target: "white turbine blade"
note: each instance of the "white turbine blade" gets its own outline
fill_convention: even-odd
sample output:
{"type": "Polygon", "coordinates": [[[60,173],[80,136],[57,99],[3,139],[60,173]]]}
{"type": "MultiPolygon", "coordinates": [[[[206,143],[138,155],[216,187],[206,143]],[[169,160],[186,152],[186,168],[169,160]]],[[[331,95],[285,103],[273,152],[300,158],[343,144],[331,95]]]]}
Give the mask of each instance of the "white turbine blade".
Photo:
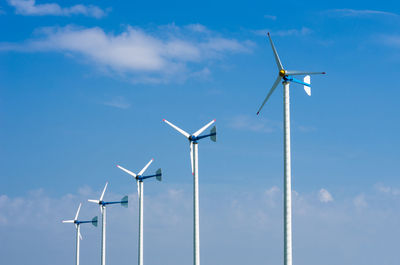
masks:
{"type": "Polygon", "coordinates": [[[272,87],[266,97],[262,104],[257,112],[257,116],[269,98],[272,94],[279,83],[281,81],[282,77],[280,76],[278,76],[272,87]]]}
{"type": "Polygon", "coordinates": [[[75,220],[79,219],[78,218],[81,207],[81,203],[80,202],[78,209],[76,213],[76,215],[74,219],[75,220]]]}
{"type": "Polygon", "coordinates": [[[213,120],[197,131],[193,134],[193,135],[197,137],[198,136],[205,130],[215,122],[216,121],[215,119],[213,120]]]}
{"type": "Polygon", "coordinates": [[[187,138],[191,137],[190,136],[190,134],[181,129],[168,121],[164,119],[162,120],[165,122],[175,129],[182,134],[187,138]]]}
{"type": "Polygon", "coordinates": [[[277,52],[273,42],[269,33],[268,31],[268,36],[270,41],[271,47],[272,47],[275,59],[278,69],[281,70],[283,69],[283,67],[277,52]]]}
{"type": "Polygon", "coordinates": [[[191,166],[192,174],[194,174],[193,161],[193,142],[190,142],[190,154],[191,166]]]}
{"type": "Polygon", "coordinates": [[[80,240],[82,240],[82,236],[80,232],[79,231],[79,236],[80,240]]]}
{"type": "Polygon", "coordinates": [[[117,167],[129,174],[136,178],[136,174],[132,172],[131,171],[126,169],[119,165],[117,165],[117,167]]]}
{"type": "Polygon", "coordinates": [[[102,201],[107,187],[108,186],[108,182],[106,182],[105,186],[102,193],[100,198],[99,201],[102,201]]]}
{"type": "Polygon", "coordinates": [[[140,196],[140,191],[139,182],[140,181],[136,180],[137,187],[138,199],[140,196]]]}
{"type": "Polygon", "coordinates": [[[307,75],[322,74],[326,74],[326,72],[313,72],[297,71],[286,71],[286,74],[289,75],[307,75]]]}
{"type": "Polygon", "coordinates": [[[94,203],[99,204],[99,202],[101,201],[97,200],[88,199],[88,202],[90,202],[94,203]]]}
{"type": "Polygon", "coordinates": [[[146,165],[138,174],[140,177],[150,165],[153,161],[155,159],[152,158],[146,165]]]}
{"type": "Polygon", "coordinates": [[[73,223],[76,221],[74,220],[63,220],[62,223],[73,223]]]}
{"type": "MultiPolygon", "coordinates": [[[[304,85],[304,89],[308,96],[311,96],[311,87],[309,86],[304,85]]],[[[306,82],[307,84],[311,85],[310,78],[310,76],[308,75],[306,75],[303,80],[305,84],[306,82]]]]}

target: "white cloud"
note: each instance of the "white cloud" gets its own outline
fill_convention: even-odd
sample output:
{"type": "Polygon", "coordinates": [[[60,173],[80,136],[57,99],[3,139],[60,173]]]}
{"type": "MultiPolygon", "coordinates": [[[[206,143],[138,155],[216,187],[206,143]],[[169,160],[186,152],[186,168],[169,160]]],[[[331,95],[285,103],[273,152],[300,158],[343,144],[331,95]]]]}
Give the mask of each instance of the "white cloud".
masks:
{"type": "Polygon", "coordinates": [[[256,132],[267,133],[271,133],[281,128],[281,124],[276,122],[271,121],[267,119],[260,117],[254,117],[247,115],[238,115],[231,119],[229,123],[230,127],[239,130],[244,130],[256,132]]]}
{"type": "Polygon", "coordinates": [[[322,188],[322,189],[319,190],[318,195],[319,201],[324,203],[331,202],[334,200],[332,196],[327,190],[322,188]]]}
{"type": "Polygon", "coordinates": [[[121,109],[128,109],[132,106],[131,105],[129,102],[128,103],[124,97],[119,96],[114,98],[109,101],[104,102],[103,104],[107,106],[113,107],[121,109]]]}
{"type": "MultiPolygon", "coordinates": [[[[172,25],[155,32],[147,32],[142,29],[128,26],[121,34],[107,33],[98,27],[90,28],[81,28],[70,26],[59,28],[44,28],[39,31],[41,35],[22,44],[0,43],[0,51],[43,52],[60,52],[75,55],[78,59],[93,63],[104,70],[110,70],[122,74],[131,74],[134,82],[149,82],[153,83],[184,80],[192,73],[199,72],[198,75],[208,75],[210,70],[203,65],[213,60],[221,59],[228,53],[245,53],[251,51],[252,43],[247,41],[242,42],[235,39],[221,37],[217,33],[207,34],[201,34],[190,29],[192,34],[185,34],[189,30],[172,25]],[[197,69],[200,65],[202,70],[197,69]]],[[[195,28],[202,28],[198,24],[195,28]]]]}
{"type": "Polygon", "coordinates": [[[361,194],[357,196],[353,199],[353,203],[355,207],[359,209],[365,208],[369,205],[368,204],[366,201],[365,196],[364,194],[361,194]]]}
{"type": "Polygon", "coordinates": [[[399,16],[398,14],[390,12],[375,10],[366,10],[348,9],[333,9],[335,10],[330,10],[327,12],[341,16],[354,17],[359,17],[376,15],[389,16],[395,17],[399,16]]]}
{"type": "Polygon", "coordinates": [[[378,183],[380,184],[376,184],[375,187],[379,192],[396,196],[400,195],[400,189],[395,188],[388,186],[382,185],[384,184],[378,183]]]}
{"type": "MultiPolygon", "coordinates": [[[[298,263],[322,264],[328,254],[333,252],[337,254],[331,257],[328,264],[336,264],[375,265],[377,255],[386,265],[394,265],[398,263],[397,257],[387,253],[396,253],[398,235],[399,203],[392,197],[386,197],[384,201],[369,194],[368,199],[371,203],[367,211],[354,211],[353,201],[348,199],[335,203],[335,207],[327,207],[315,200],[315,192],[297,194],[293,190],[293,221],[295,241],[301,242],[302,252],[297,257],[298,263]],[[382,211],[382,205],[390,205],[387,211],[382,211]],[[305,262],[310,256],[314,257],[309,263],[305,262]],[[386,242],[385,248],[380,247],[382,242],[386,242]],[[360,256],[365,257],[360,262],[360,256]]],[[[282,191],[275,186],[260,190],[254,187],[247,187],[241,192],[214,188],[204,185],[200,195],[200,217],[202,250],[213,264],[227,264],[236,265],[245,263],[264,264],[268,255],[268,264],[277,264],[282,260],[281,250],[283,235],[282,191]],[[265,203],[266,196],[270,196],[276,200],[276,204],[265,203]],[[269,255],[261,249],[268,249],[269,255]]],[[[87,203],[87,198],[98,198],[103,186],[98,184],[98,190],[94,191],[88,187],[80,188],[78,192],[57,196],[49,196],[45,190],[38,190],[20,196],[0,195],[0,235],[8,241],[0,250],[2,263],[13,265],[22,264],[49,265],[60,259],[66,264],[73,261],[75,230],[72,224],[63,224],[60,220],[73,218],[79,202],[83,202],[80,217],[89,220],[100,213],[98,205],[87,203]]],[[[192,259],[192,192],[191,185],[183,186],[164,183],[158,191],[154,193],[157,185],[152,186],[152,192],[145,194],[145,240],[149,245],[146,263],[150,265],[156,264],[175,265],[187,264],[192,259]]],[[[137,258],[135,249],[137,245],[138,211],[138,204],[135,184],[127,180],[132,190],[128,209],[116,206],[110,207],[107,217],[107,255],[115,264],[127,265],[137,258]]],[[[93,264],[99,254],[99,246],[101,229],[82,225],[82,263],[93,264]]],[[[106,200],[120,199],[124,194],[116,194],[111,191],[124,189],[123,183],[113,185],[106,193],[106,200]]]]}
{"type": "Polygon", "coordinates": [[[9,5],[13,6],[16,10],[15,12],[20,15],[39,16],[51,15],[56,16],[62,16],[81,15],[93,17],[98,18],[104,17],[107,13],[97,6],[91,5],[87,6],[80,4],[69,7],[61,7],[58,3],[36,4],[35,0],[8,0],[9,5]]]}

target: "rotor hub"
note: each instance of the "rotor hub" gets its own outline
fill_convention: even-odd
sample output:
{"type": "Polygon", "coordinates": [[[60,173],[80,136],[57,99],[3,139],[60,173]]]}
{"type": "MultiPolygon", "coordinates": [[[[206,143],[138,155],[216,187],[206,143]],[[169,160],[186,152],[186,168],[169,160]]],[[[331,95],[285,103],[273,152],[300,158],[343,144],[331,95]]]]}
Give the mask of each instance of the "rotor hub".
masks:
{"type": "Polygon", "coordinates": [[[286,71],[283,69],[282,68],[279,72],[279,76],[284,77],[286,75],[286,71]]]}

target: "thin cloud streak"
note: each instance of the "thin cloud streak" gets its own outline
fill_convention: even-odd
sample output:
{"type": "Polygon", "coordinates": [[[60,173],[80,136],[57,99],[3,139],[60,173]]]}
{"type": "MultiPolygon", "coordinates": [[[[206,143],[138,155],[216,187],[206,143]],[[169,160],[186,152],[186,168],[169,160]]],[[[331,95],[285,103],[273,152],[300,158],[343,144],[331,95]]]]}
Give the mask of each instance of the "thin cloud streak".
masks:
{"type": "Polygon", "coordinates": [[[253,30],[252,32],[256,35],[263,36],[267,36],[267,32],[270,32],[272,35],[277,36],[285,37],[288,36],[305,36],[310,34],[313,32],[310,28],[304,27],[303,27],[299,29],[295,29],[281,30],[273,31],[269,29],[253,30]]]}
{"type": "Polygon", "coordinates": [[[239,130],[249,131],[261,133],[272,133],[280,129],[281,129],[281,124],[261,117],[262,118],[256,117],[252,117],[248,115],[238,115],[234,117],[229,121],[229,126],[234,129],[239,130]]]}
{"type": "Polygon", "coordinates": [[[20,15],[33,16],[44,16],[48,15],[57,16],[62,16],[81,15],[98,18],[104,17],[107,13],[97,6],[90,5],[88,6],[80,4],[69,7],[61,7],[58,3],[36,4],[35,0],[8,0],[9,5],[15,8],[15,13],[20,15]]]}
{"type": "Polygon", "coordinates": [[[399,17],[399,15],[395,13],[377,10],[365,10],[347,9],[332,9],[334,10],[329,10],[326,12],[340,16],[347,17],[359,17],[372,16],[379,15],[384,16],[399,17]]]}
{"type": "Polygon", "coordinates": [[[119,96],[114,98],[109,101],[104,102],[103,105],[112,107],[122,109],[128,109],[132,106],[131,105],[129,102],[128,103],[124,97],[119,96]]]}

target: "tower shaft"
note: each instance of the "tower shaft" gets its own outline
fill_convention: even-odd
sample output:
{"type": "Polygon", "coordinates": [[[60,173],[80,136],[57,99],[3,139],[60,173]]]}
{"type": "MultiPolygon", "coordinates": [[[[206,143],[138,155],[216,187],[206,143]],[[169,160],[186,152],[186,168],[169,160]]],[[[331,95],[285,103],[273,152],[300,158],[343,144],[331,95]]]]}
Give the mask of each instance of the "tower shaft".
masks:
{"type": "Polygon", "coordinates": [[[105,265],[106,263],[106,208],[103,204],[102,207],[102,233],[101,250],[101,265],[105,265]]]}
{"type": "Polygon", "coordinates": [[[141,181],[139,181],[139,237],[138,242],[138,263],[139,265],[143,265],[143,182],[141,181]]]}
{"type": "Polygon", "coordinates": [[[193,164],[194,168],[193,175],[193,200],[194,206],[193,204],[194,226],[193,234],[194,238],[194,243],[193,247],[194,253],[193,252],[194,256],[193,264],[196,265],[200,265],[200,249],[199,244],[200,246],[199,233],[199,198],[198,177],[198,145],[197,143],[193,143],[193,164]]]}
{"type": "Polygon", "coordinates": [[[81,225],[77,224],[76,231],[77,232],[76,237],[76,265],[79,265],[80,255],[80,226],[81,225]]]}
{"type": "Polygon", "coordinates": [[[284,265],[292,265],[292,217],[291,194],[291,155],[290,132],[290,104],[289,87],[290,83],[286,81],[283,82],[284,90],[283,88],[284,108],[284,265]]]}

